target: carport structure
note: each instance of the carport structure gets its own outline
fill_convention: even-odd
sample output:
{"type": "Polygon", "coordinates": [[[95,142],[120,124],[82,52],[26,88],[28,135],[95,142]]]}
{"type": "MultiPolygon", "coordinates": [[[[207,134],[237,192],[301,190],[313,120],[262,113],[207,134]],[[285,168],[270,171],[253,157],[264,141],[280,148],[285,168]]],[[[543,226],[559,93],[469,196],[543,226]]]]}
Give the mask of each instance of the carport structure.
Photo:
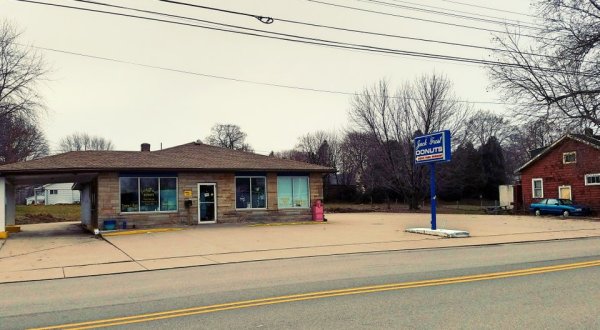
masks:
{"type": "Polygon", "coordinates": [[[10,169],[9,165],[4,165],[0,171],[0,237],[6,237],[6,227],[15,225],[16,211],[16,206],[15,191],[17,186],[26,185],[33,185],[53,183],[75,183],[75,188],[81,191],[81,218],[83,223],[97,226],[96,196],[97,192],[97,179],[98,173],[83,169],[71,169],[67,170],[51,169],[47,170],[37,169],[10,169]]]}

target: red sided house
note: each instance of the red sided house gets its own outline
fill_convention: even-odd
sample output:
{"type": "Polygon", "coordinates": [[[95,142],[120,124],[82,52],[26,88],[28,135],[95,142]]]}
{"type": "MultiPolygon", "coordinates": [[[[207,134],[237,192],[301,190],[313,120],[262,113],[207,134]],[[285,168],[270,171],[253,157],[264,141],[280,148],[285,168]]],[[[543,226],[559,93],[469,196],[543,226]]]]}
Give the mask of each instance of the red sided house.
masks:
{"type": "Polygon", "coordinates": [[[527,210],[532,201],[544,198],[560,198],[571,199],[580,204],[588,205],[596,213],[600,212],[600,136],[593,135],[590,130],[586,130],[586,134],[567,134],[546,148],[517,170],[521,175],[523,206],[527,210]]]}
{"type": "Polygon", "coordinates": [[[150,144],[142,144],[142,151],[75,151],[29,161],[0,166],[0,233],[5,232],[5,225],[13,225],[15,217],[15,186],[44,183],[75,182],[74,188],[81,191],[81,221],[87,229],[104,228],[106,223],[139,228],[182,223],[197,224],[223,222],[311,220],[311,205],[323,197],[323,175],[336,170],[327,167],[217,147],[194,142],[162,150],[150,151],[150,144]]]}

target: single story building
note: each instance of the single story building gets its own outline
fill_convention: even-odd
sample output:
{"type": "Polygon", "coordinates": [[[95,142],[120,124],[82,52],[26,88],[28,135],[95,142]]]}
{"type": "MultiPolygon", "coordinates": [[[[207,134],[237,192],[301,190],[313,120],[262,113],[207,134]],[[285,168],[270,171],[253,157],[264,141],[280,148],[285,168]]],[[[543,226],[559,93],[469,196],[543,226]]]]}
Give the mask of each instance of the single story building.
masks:
{"type": "Polygon", "coordinates": [[[41,195],[38,195],[38,192],[34,190],[34,196],[28,197],[27,200],[27,204],[41,204],[49,205],[66,204],[74,204],[80,202],[80,191],[73,189],[74,183],[55,183],[53,184],[46,184],[41,187],[41,195]],[[41,203],[40,202],[40,196],[41,198],[41,203]]]}
{"type": "Polygon", "coordinates": [[[600,136],[593,135],[591,130],[587,129],[584,134],[566,134],[549,146],[541,150],[531,159],[517,170],[521,177],[523,206],[526,210],[534,200],[545,198],[561,198],[574,200],[578,203],[588,205],[596,212],[600,211],[600,136]]]}
{"type": "Polygon", "coordinates": [[[75,182],[74,188],[81,191],[81,217],[83,225],[88,229],[103,228],[103,222],[115,219],[120,227],[125,222],[128,228],[138,228],[185,223],[194,224],[259,221],[311,220],[311,206],[317,200],[323,198],[323,175],[333,173],[336,169],[301,162],[212,146],[194,142],[162,150],[150,151],[150,144],[142,144],[141,151],[74,151],[33,160],[0,166],[0,232],[5,231],[5,225],[14,224],[15,209],[14,202],[14,186],[27,184],[75,182]]]}

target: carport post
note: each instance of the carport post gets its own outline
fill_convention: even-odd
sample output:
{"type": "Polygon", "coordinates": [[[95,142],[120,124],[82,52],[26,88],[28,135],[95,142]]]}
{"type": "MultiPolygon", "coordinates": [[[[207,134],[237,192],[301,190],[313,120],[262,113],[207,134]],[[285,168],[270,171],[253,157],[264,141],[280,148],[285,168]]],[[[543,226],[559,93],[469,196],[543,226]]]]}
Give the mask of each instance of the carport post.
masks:
{"type": "Polygon", "coordinates": [[[1,234],[5,234],[6,228],[5,229],[6,223],[6,200],[7,202],[6,195],[6,180],[4,177],[0,177],[0,237],[4,235],[1,234]]]}

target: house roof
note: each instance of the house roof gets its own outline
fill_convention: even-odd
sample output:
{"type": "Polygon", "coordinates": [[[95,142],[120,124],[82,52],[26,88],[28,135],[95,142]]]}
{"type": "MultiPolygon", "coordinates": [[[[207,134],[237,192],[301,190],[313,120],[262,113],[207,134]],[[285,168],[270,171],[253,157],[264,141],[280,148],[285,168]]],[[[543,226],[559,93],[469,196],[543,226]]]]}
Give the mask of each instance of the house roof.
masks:
{"type": "Polygon", "coordinates": [[[74,151],[29,161],[7,164],[0,167],[0,175],[6,174],[58,172],[92,172],[150,170],[191,171],[195,170],[206,171],[292,171],[315,172],[335,172],[335,169],[327,167],[296,161],[260,155],[248,152],[234,150],[194,142],[162,150],[146,152],[140,151],[74,151]]]}
{"type": "Polygon", "coordinates": [[[563,136],[559,139],[538,153],[532,158],[527,162],[516,170],[516,172],[520,172],[524,169],[528,167],[539,159],[541,158],[566,139],[571,139],[590,146],[600,150],[600,138],[597,136],[593,136],[582,134],[572,134],[570,133],[563,136]]]}

